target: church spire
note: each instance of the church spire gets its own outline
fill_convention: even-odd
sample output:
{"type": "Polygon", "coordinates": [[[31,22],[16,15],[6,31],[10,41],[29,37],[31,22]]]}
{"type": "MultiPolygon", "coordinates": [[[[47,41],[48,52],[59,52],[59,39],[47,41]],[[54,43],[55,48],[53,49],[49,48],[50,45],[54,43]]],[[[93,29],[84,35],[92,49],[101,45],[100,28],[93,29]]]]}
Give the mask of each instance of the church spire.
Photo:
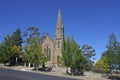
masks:
{"type": "Polygon", "coordinates": [[[58,62],[57,64],[57,58],[60,57],[61,57],[61,49],[63,44],[64,38],[64,27],[62,22],[62,18],[60,8],[58,12],[58,17],[56,27],[56,31],[54,41],[54,50],[55,62],[54,62],[57,66],[58,62]]]}
{"type": "Polygon", "coordinates": [[[59,28],[63,28],[62,18],[60,9],[59,8],[58,14],[58,18],[56,27],[59,28]]]}
{"type": "Polygon", "coordinates": [[[56,35],[55,33],[56,37],[56,38],[61,37],[65,36],[64,35],[64,27],[62,22],[62,18],[60,9],[59,8],[58,14],[58,18],[56,28],[56,35]]]}

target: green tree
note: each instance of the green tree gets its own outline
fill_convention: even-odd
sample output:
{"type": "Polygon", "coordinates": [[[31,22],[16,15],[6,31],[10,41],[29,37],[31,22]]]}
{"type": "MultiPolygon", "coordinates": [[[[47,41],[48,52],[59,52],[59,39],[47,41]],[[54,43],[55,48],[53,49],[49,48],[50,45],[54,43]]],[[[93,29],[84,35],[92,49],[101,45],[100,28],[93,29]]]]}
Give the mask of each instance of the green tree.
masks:
{"type": "Polygon", "coordinates": [[[22,60],[23,56],[22,47],[20,46],[14,45],[11,49],[11,58],[12,64],[16,65],[22,60]]]}
{"type": "Polygon", "coordinates": [[[117,48],[118,54],[116,54],[115,62],[116,64],[120,64],[120,47],[117,48]]]}
{"type": "MultiPolygon", "coordinates": [[[[72,68],[73,72],[72,74],[76,75],[77,73],[76,72],[79,72],[78,74],[80,73],[81,74],[80,72],[82,72],[84,68],[85,69],[87,64],[87,61],[86,60],[85,57],[83,57],[83,55],[82,55],[82,50],[80,48],[79,45],[76,43],[76,41],[73,41],[71,44],[73,45],[71,45],[71,56],[72,56],[71,68],[72,68]],[[86,64],[85,64],[86,63],[86,64]]],[[[82,74],[83,74],[83,73],[82,74]]]]}
{"type": "Polygon", "coordinates": [[[109,66],[114,63],[115,63],[115,60],[116,56],[112,50],[108,50],[103,53],[104,55],[101,56],[106,58],[106,62],[109,66]]]}
{"type": "Polygon", "coordinates": [[[9,62],[10,64],[11,55],[12,41],[11,36],[7,35],[4,39],[2,43],[0,45],[0,55],[1,53],[0,58],[0,62],[3,62],[5,64],[9,62]]]}
{"type": "Polygon", "coordinates": [[[119,42],[118,42],[116,37],[114,33],[111,33],[109,36],[109,41],[106,47],[107,47],[107,49],[102,55],[102,57],[106,57],[108,61],[108,65],[110,66],[112,64],[118,63],[119,61],[118,56],[120,59],[119,54],[120,56],[120,50],[119,52],[120,48],[119,50],[120,44],[119,42]]]}
{"type": "Polygon", "coordinates": [[[15,64],[19,62],[17,61],[21,58],[22,54],[22,45],[23,41],[21,36],[21,32],[20,28],[17,28],[15,32],[13,32],[11,36],[12,42],[12,46],[11,50],[12,54],[11,60],[12,64],[15,64]]]}
{"type": "Polygon", "coordinates": [[[82,52],[79,46],[76,42],[72,36],[72,39],[69,35],[65,40],[62,47],[62,58],[66,67],[66,73],[68,73],[68,67],[70,67],[72,71],[71,72],[71,73],[76,74],[75,70],[76,72],[76,68],[78,70],[83,70],[85,66],[85,63],[87,63],[85,59],[82,55],[82,52]]]}
{"type": "Polygon", "coordinates": [[[87,66],[86,70],[92,70],[93,68],[93,63],[92,59],[94,59],[95,54],[96,56],[95,49],[91,46],[87,45],[83,45],[81,49],[82,49],[82,53],[83,55],[86,59],[88,63],[88,68],[87,66]]]}
{"type": "Polygon", "coordinates": [[[82,49],[82,51],[83,55],[89,58],[91,58],[96,55],[95,53],[95,49],[91,46],[87,45],[83,45],[81,49],[82,49]]]}
{"type": "Polygon", "coordinates": [[[12,54],[10,55],[15,56],[13,55],[18,56],[22,56],[22,48],[23,47],[19,46],[14,45],[11,49],[12,54]]]}
{"type": "Polygon", "coordinates": [[[45,53],[42,51],[41,44],[40,43],[38,44],[30,44],[25,46],[25,56],[28,62],[33,63],[36,65],[34,66],[36,70],[38,69],[38,65],[41,64],[43,64],[43,61],[45,53]]]}
{"type": "Polygon", "coordinates": [[[105,57],[102,58],[98,61],[96,62],[95,67],[95,71],[98,72],[105,73],[109,73],[110,69],[110,68],[107,62],[108,59],[105,57]]]}
{"type": "Polygon", "coordinates": [[[14,31],[12,35],[7,35],[4,39],[4,40],[1,44],[0,49],[1,47],[1,52],[0,52],[2,56],[1,55],[1,60],[4,62],[8,62],[8,60],[10,64],[15,64],[16,58],[15,59],[16,56],[19,57],[18,53],[20,52],[22,55],[22,48],[19,47],[22,47],[21,43],[22,45],[22,39],[20,29],[19,27],[18,29],[16,29],[15,33],[14,31]],[[20,51],[17,50],[19,49],[20,51]]]}
{"type": "Polygon", "coordinates": [[[120,47],[120,43],[118,42],[116,37],[114,33],[111,33],[109,36],[109,41],[106,47],[107,47],[108,50],[112,50],[116,55],[117,53],[117,48],[120,47]]]}
{"type": "Polygon", "coordinates": [[[42,50],[42,42],[40,40],[40,36],[39,29],[35,27],[30,27],[27,29],[27,33],[26,31],[24,35],[26,38],[26,42],[25,40],[26,43],[24,48],[25,50],[25,56],[27,61],[31,63],[34,63],[35,65],[35,69],[38,70],[38,66],[39,64],[43,64],[44,66],[44,64],[48,59],[46,56],[45,51],[42,50]]]}
{"type": "Polygon", "coordinates": [[[64,41],[62,48],[62,58],[66,67],[66,73],[68,73],[68,67],[70,67],[71,63],[71,56],[70,52],[71,44],[71,39],[69,35],[64,41]]]}
{"type": "Polygon", "coordinates": [[[23,40],[22,39],[21,32],[20,28],[17,28],[15,32],[14,31],[11,37],[12,39],[13,47],[14,45],[18,46],[22,46],[23,40]]]}
{"type": "MultiPolygon", "coordinates": [[[[102,52],[102,56],[98,63],[96,63],[97,68],[99,63],[103,64],[103,66],[107,65],[108,66],[106,69],[106,67],[102,67],[100,68],[105,68],[105,70],[106,70],[108,71],[104,71],[103,69],[103,72],[110,72],[108,70],[110,70],[110,66],[113,64],[119,64],[120,60],[120,43],[118,42],[116,37],[114,33],[111,33],[109,36],[109,41],[106,47],[107,49],[103,54],[102,52]]],[[[102,71],[101,69],[100,71],[102,71]]],[[[99,68],[98,67],[98,69],[99,69],[99,68]]]]}

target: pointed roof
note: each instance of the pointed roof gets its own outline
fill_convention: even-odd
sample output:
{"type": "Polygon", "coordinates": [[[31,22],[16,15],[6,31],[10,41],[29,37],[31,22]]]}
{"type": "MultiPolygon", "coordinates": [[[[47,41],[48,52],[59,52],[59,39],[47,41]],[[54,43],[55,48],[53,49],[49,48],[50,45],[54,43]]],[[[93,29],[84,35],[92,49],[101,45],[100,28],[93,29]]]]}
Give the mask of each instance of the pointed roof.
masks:
{"type": "Polygon", "coordinates": [[[56,28],[61,27],[63,26],[61,13],[60,9],[59,8],[58,15],[57,26],[58,27],[56,28]],[[58,26],[58,25],[59,25],[60,26],[58,26]]]}
{"type": "Polygon", "coordinates": [[[50,36],[47,35],[42,43],[43,44],[45,44],[51,42],[53,43],[53,41],[50,36]]]}

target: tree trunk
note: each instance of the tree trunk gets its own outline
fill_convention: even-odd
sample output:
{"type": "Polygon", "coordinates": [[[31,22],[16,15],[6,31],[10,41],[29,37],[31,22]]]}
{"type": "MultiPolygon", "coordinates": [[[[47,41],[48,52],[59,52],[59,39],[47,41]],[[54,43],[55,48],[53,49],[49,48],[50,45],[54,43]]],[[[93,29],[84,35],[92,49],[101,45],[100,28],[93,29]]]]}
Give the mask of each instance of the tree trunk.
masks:
{"type": "Polygon", "coordinates": [[[68,74],[68,67],[66,67],[66,74],[68,74]]]}
{"type": "Polygon", "coordinates": [[[36,65],[36,71],[38,71],[38,65],[36,65]]]}
{"type": "Polygon", "coordinates": [[[24,64],[25,68],[26,66],[26,61],[24,64]]]}
{"type": "Polygon", "coordinates": [[[30,69],[31,65],[29,62],[29,67],[30,69]]]}
{"type": "Polygon", "coordinates": [[[75,68],[71,68],[71,75],[75,75],[75,68]]]}
{"type": "Polygon", "coordinates": [[[39,65],[35,64],[34,63],[34,68],[37,72],[38,71],[39,65]]]}
{"type": "Polygon", "coordinates": [[[43,70],[44,72],[45,70],[45,64],[44,62],[42,66],[43,70]]]}

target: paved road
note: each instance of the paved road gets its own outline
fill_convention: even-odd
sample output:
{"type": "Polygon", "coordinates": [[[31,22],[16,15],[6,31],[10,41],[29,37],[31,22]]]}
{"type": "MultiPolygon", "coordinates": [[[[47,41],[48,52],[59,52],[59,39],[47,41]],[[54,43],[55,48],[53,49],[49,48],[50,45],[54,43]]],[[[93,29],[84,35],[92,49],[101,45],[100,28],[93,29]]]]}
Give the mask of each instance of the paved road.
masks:
{"type": "MultiPolygon", "coordinates": [[[[13,70],[8,69],[0,68],[0,80],[76,80],[78,79],[73,79],[69,78],[59,77],[55,76],[45,75],[37,73],[25,72],[13,70]]],[[[79,80],[80,80],[80,79],[79,78],[79,80]]]]}

